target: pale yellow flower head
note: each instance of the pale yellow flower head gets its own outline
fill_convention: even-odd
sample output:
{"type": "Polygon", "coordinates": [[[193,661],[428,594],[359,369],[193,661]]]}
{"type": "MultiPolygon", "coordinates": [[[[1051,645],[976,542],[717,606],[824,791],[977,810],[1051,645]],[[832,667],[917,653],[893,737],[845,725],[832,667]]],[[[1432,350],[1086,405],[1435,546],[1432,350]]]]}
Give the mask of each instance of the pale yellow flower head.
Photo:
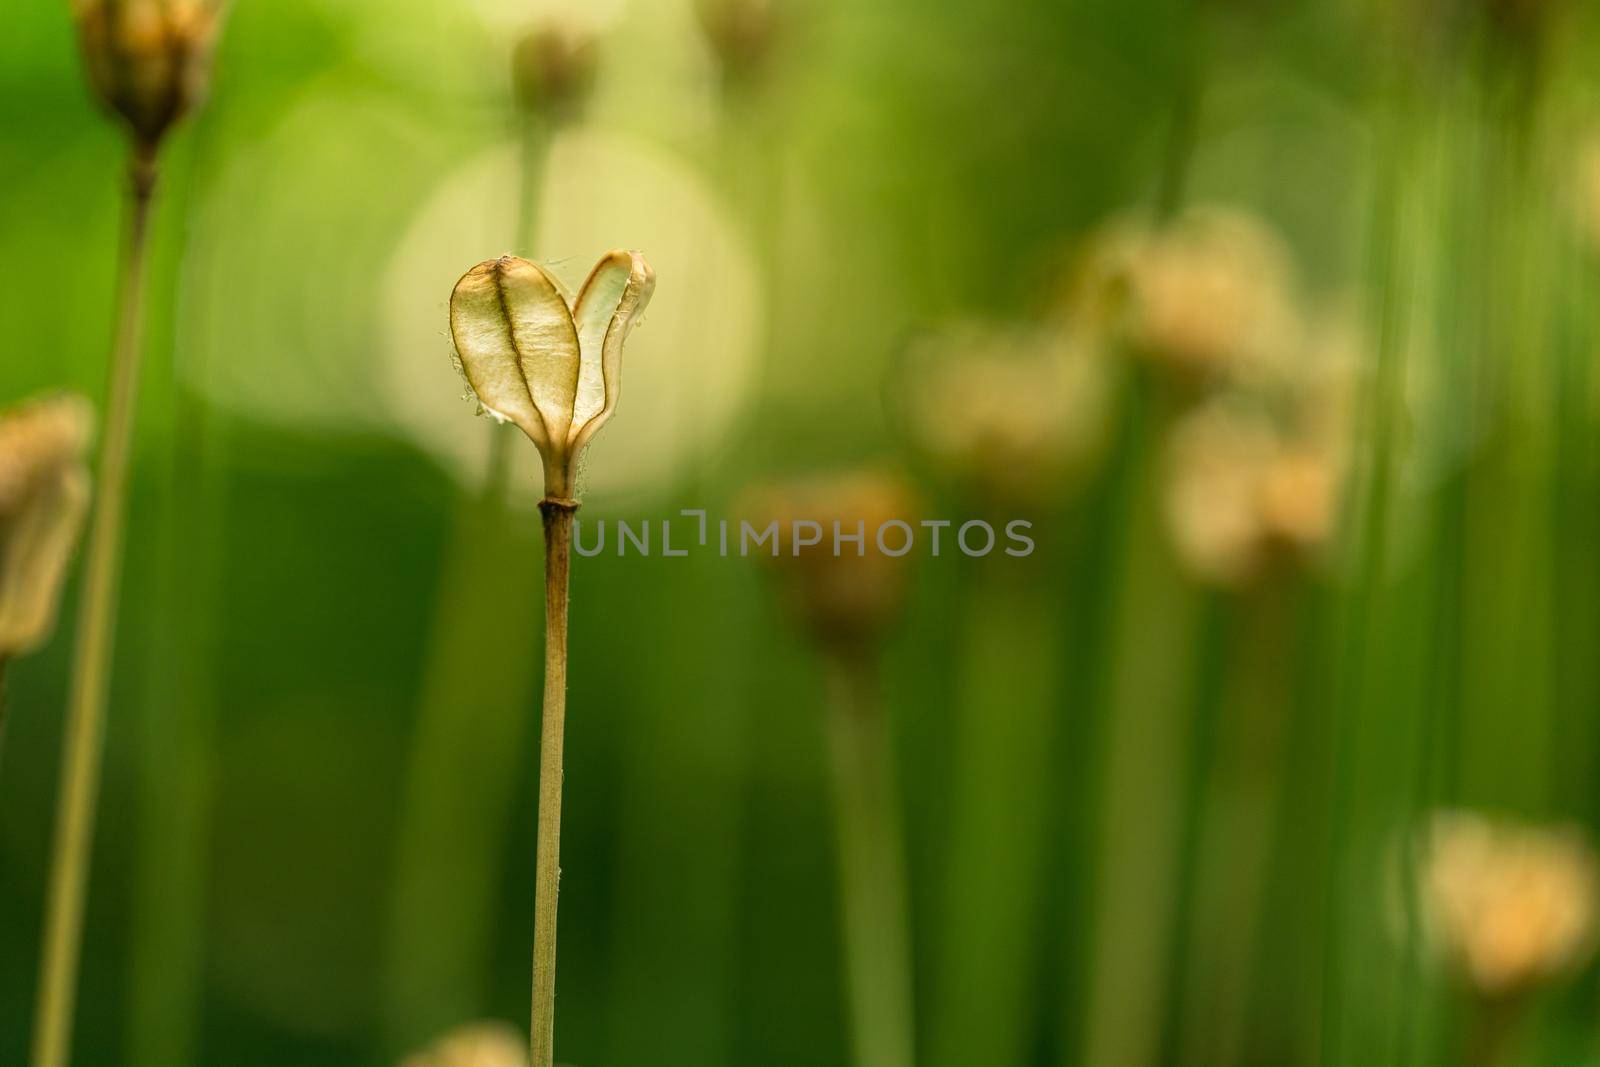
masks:
{"type": "Polygon", "coordinates": [[[1581,967],[1594,952],[1600,874],[1592,847],[1576,828],[1529,825],[1451,810],[1435,815],[1426,843],[1419,882],[1427,931],[1438,954],[1482,994],[1496,998],[1521,992],[1581,967]]]}
{"type": "Polygon", "coordinates": [[[1003,327],[967,323],[952,325],[917,339],[908,352],[899,384],[907,427],[917,447],[941,473],[984,502],[998,506],[1032,508],[1048,504],[1090,470],[1104,449],[1110,414],[1112,368],[1102,355],[1055,325],[1003,327]]]}
{"type": "Polygon", "coordinates": [[[46,640],[53,627],[65,573],[77,543],[89,496],[89,480],[83,457],[92,431],[89,403],[77,396],[61,396],[25,404],[0,415],[0,659],[32,651],[46,640]]]}
{"type": "Polygon", "coordinates": [[[514,423],[537,445],[543,459],[546,498],[571,503],[579,461],[590,440],[614,413],[620,394],[621,358],[625,341],[647,307],[655,286],[655,275],[641,253],[618,250],[603,256],[574,298],[546,267],[511,255],[480,263],[459,280],[450,300],[450,327],[459,364],[482,409],[500,421],[514,423]]]}
{"type": "Polygon", "coordinates": [[[445,1036],[426,1049],[410,1056],[402,1062],[401,1067],[528,1067],[529,1059],[526,1039],[508,1026],[498,1023],[480,1022],[463,1026],[445,1036]]]}
{"type": "Polygon", "coordinates": [[[1343,463],[1322,441],[1292,435],[1262,411],[1233,397],[1220,397],[1202,405],[1180,419],[1171,432],[1164,506],[1179,561],[1198,579],[1212,585],[1237,588],[1260,578],[1277,565],[1305,558],[1326,543],[1334,532],[1343,463]]]}
{"type": "Polygon", "coordinates": [[[203,98],[208,83],[215,40],[222,14],[223,0],[73,0],[73,12],[90,81],[103,103],[126,122],[138,142],[150,149],[203,98]]]}
{"type": "Polygon", "coordinates": [[[1301,341],[1301,327],[1295,301],[1293,259],[1283,241],[1261,219],[1237,209],[1200,206],[1167,223],[1123,222],[1108,228],[1091,253],[1085,288],[1073,298],[1084,312],[1107,320],[1137,354],[1191,377],[1250,376],[1292,354],[1301,341]]]}

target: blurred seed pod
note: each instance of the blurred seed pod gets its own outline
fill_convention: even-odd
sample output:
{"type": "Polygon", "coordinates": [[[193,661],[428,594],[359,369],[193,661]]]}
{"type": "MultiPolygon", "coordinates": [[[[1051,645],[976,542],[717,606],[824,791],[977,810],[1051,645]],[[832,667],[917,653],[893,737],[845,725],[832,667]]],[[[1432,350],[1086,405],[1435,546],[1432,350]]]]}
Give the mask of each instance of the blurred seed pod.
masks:
{"type": "Polygon", "coordinates": [[[914,444],[941,475],[987,506],[1035,510],[1056,500],[1091,471],[1104,451],[1110,419],[1113,368],[1102,354],[1063,330],[1044,326],[995,327],[963,322],[917,338],[909,346],[900,366],[894,396],[903,407],[897,412],[914,444]]]}
{"type": "Polygon", "coordinates": [[[92,416],[88,402],[79,396],[65,395],[24,404],[0,415],[0,660],[34,650],[46,640],[53,628],[65,573],[77,544],[89,498],[89,477],[83,456],[91,435],[92,416]]]}
{"type": "Polygon", "coordinates": [[[1596,907],[1600,886],[1600,871],[1593,848],[1582,832],[1573,827],[1532,825],[1463,811],[1436,812],[1422,842],[1422,860],[1417,883],[1426,935],[1437,955],[1485,998],[1512,997],[1581,968],[1593,954],[1596,941],[1596,907]]]}
{"type": "Polygon", "coordinates": [[[524,113],[554,125],[560,125],[578,118],[592,93],[598,65],[598,44],[595,34],[574,24],[552,22],[526,31],[518,40],[512,53],[512,77],[517,100],[524,113]]]}
{"type": "Polygon", "coordinates": [[[885,524],[906,523],[915,531],[918,520],[917,499],[899,478],[877,471],[862,471],[757,488],[748,493],[737,510],[759,531],[775,525],[777,541],[773,556],[766,557],[801,628],[820,646],[838,653],[859,654],[874,650],[903,611],[909,574],[908,553],[901,551],[909,535],[885,524]],[[835,523],[845,537],[863,534],[861,542],[844,542],[836,552],[835,523]],[[879,544],[879,529],[885,529],[883,546],[879,544]]]}
{"type": "Polygon", "coordinates": [[[1292,258],[1280,237],[1258,217],[1234,208],[1196,207],[1166,224],[1127,219],[1110,225],[1094,242],[1068,300],[1072,314],[1118,338],[1135,353],[1185,378],[1248,378],[1268,372],[1302,345],[1303,329],[1297,309],[1292,258]]]}
{"type": "Polygon", "coordinates": [[[400,1067],[527,1067],[529,1060],[526,1039],[508,1026],[498,1023],[481,1022],[465,1025],[446,1035],[428,1048],[405,1058],[400,1067]]]}
{"type": "Polygon", "coordinates": [[[224,6],[223,0],[73,0],[73,12],[91,85],[106,107],[126,122],[139,146],[152,151],[172,127],[201,102],[208,86],[215,42],[224,6]]]}
{"type": "Polygon", "coordinates": [[[726,82],[730,84],[746,84],[758,80],[768,69],[783,28],[785,14],[781,0],[696,0],[695,9],[703,34],[718,62],[726,82]]]}
{"type": "Polygon", "coordinates": [[[1164,505],[1175,548],[1182,563],[1200,582],[1223,587],[1239,588],[1308,559],[1333,537],[1344,462],[1326,442],[1289,435],[1273,418],[1246,398],[1226,395],[1207,402],[1181,418],[1171,433],[1164,505]]]}
{"type": "Polygon", "coordinates": [[[614,412],[620,395],[620,365],[624,343],[649,304],[655,283],[653,271],[640,253],[616,249],[602,257],[574,298],[545,267],[511,255],[479,263],[457,282],[450,300],[450,327],[459,366],[482,409],[501,422],[513,422],[535,443],[544,461],[546,497],[567,502],[574,494],[578,464],[588,443],[614,412]]]}

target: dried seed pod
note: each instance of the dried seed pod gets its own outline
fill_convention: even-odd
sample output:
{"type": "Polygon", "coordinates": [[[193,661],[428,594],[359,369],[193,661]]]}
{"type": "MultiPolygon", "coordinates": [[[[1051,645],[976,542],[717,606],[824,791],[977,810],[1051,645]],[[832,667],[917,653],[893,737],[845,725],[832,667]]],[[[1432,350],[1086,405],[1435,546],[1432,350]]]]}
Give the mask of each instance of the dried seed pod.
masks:
{"type": "Polygon", "coordinates": [[[538,117],[551,124],[559,124],[572,120],[580,113],[592,90],[598,63],[598,48],[594,34],[575,26],[552,23],[528,31],[517,41],[512,58],[512,76],[518,102],[526,114],[538,117]]]}
{"type": "Polygon", "coordinates": [[[571,501],[577,468],[585,447],[614,412],[620,392],[620,363],[625,340],[646,309],[654,289],[655,275],[641,253],[619,250],[603,255],[574,299],[551,272],[529,260],[508,256],[478,264],[459,280],[450,299],[450,328],[461,369],[483,409],[498,420],[513,422],[537,445],[544,462],[546,498],[571,501]]]}
{"type": "Polygon", "coordinates": [[[64,575],[78,539],[89,498],[89,479],[83,456],[92,431],[89,404],[78,396],[62,396],[26,404],[0,416],[0,660],[30,651],[42,644],[53,628],[64,575]]]}
{"type": "Polygon", "coordinates": [[[1597,898],[1600,894],[1600,870],[1592,846],[1576,828],[1527,825],[1468,812],[1450,811],[1435,815],[1427,837],[1418,885],[1424,922],[1436,952],[1485,997],[1510,997],[1581,967],[1594,952],[1597,898]]]}
{"type": "Polygon", "coordinates": [[[886,553],[877,534],[890,523],[917,525],[915,496],[898,478],[879,472],[867,471],[753,490],[740,510],[760,529],[776,526],[776,544],[770,562],[782,582],[794,613],[807,633],[820,645],[838,652],[859,653],[874,648],[903,609],[909,568],[901,544],[909,534],[896,532],[886,553]],[[851,541],[835,541],[835,522],[840,533],[851,541]]]}
{"type": "Polygon", "coordinates": [[[509,1027],[498,1023],[472,1023],[454,1030],[423,1051],[413,1054],[403,1061],[401,1067],[527,1067],[529,1060],[525,1039],[509,1027]]]}
{"type": "Polygon", "coordinates": [[[74,0],[73,11],[91,84],[107,108],[124,119],[139,145],[152,152],[172,126],[200,102],[208,84],[215,40],[222,14],[223,0],[74,0]]]}

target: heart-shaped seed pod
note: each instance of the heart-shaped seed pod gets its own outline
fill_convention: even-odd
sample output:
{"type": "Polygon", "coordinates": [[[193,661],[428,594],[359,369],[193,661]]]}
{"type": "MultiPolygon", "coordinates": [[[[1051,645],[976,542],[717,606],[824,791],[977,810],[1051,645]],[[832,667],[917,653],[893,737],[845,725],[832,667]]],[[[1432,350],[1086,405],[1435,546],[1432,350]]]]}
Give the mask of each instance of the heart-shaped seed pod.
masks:
{"type": "Polygon", "coordinates": [[[460,279],[452,294],[450,309],[451,332],[460,366],[481,407],[497,419],[515,423],[539,448],[544,464],[546,498],[570,503],[578,464],[589,441],[613,414],[620,394],[621,358],[625,341],[646,308],[654,289],[654,273],[641,254],[617,249],[602,256],[575,297],[570,297],[558,279],[541,265],[511,255],[479,263],[460,279]]]}

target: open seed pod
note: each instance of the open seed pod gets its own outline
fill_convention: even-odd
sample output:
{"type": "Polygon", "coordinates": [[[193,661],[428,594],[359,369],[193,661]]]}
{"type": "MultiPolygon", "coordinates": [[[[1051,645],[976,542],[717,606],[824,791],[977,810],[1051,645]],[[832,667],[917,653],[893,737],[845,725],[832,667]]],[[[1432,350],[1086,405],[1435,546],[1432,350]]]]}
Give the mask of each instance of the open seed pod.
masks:
{"type": "Polygon", "coordinates": [[[44,643],[53,628],[67,565],[75,549],[89,500],[89,476],[83,460],[92,422],[88,403],[79,396],[62,396],[26,404],[0,415],[0,659],[26,653],[44,643]]]}
{"type": "Polygon", "coordinates": [[[498,420],[515,423],[537,446],[543,459],[546,498],[571,503],[578,465],[585,447],[614,412],[620,393],[621,355],[627,336],[643,314],[654,290],[654,274],[642,254],[618,250],[603,256],[574,298],[551,272],[536,263],[510,255],[478,264],[458,281],[450,302],[451,333],[462,371],[483,409],[498,420]]]}
{"type": "Polygon", "coordinates": [[[74,0],[73,11],[91,84],[107,108],[124,119],[139,144],[153,149],[174,124],[201,102],[208,83],[215,40],[224,5],[223,0],[74,0]]]}

